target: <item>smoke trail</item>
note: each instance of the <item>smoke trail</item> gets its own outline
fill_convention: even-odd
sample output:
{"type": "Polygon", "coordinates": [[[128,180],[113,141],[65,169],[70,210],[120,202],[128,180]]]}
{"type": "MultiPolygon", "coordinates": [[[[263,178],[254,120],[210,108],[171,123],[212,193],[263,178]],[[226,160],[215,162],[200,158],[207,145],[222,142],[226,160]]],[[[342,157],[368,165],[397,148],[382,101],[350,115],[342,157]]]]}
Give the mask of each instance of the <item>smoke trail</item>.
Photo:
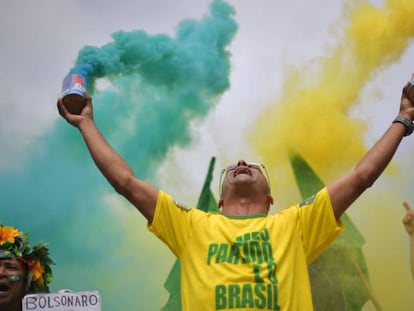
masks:
{"type": "MultiPolygon", "coordinates": [[[[0,194],[3,206],[0,217],[3,221],[30,233],[35,241],[41,239],[49,242],[52,256],[57,264],[54,270],[55,280],[52,284],[52,290],[67,288],[74,290],[99,290],[103,298],[104,310],[130,309],[153,310],[162,306],[166,300],[160,299],[165,292],[163,284],[172,260],[163,268],[163,260],[168,252],[159,241],[146,232],[144,219],[124,201],[116,195],[94,166],[78,132],[59,118],[54,129],[38,139],[36,147],[30,150],[30,161],[17,170],[4,172],[0,177],[0,194]]],[[[221,0],[216,0],[211,3],[208,13],[200,20],[185,20],[179,24],[174,38],[163,35],[149,35],[140,30],[129,32],[120,31],[112,35],[113,41],[101,47],[85,47],[80,51],[75,65],[70,71],[85,73],[91,86],[89,90],[93,97],[96,122],[111,144],[123,155],[140,177],[155,182],[152,173],[174,145],[187,146],[193,141],[189,125],[202,119],[216,103],[218,98],[229,86],[230,55],[226,49],[237,30],[233,8],[221,0]],[[96,91],[96,82],[100,79],[106,79],[108,86],[100,91],[96,91]]]]}
{"type": "MultiPolygon", "coordinates": [[[[383,8],[377,8],[365,2],[352,8],[348,8],[347,15],[349,19],[348,25],[344,30],[344,35],[329,56],[319,61],[315,71],[315,64],[306,65],[299,69],[288,68],[289,72],[285,82],[281,99],[262,114],[252,135],[252,142],[263,157],[266,164],[272,168],[278,176],[273,181],[277,193],[287,194],[292,193],[291,186],[295,184],[290,171],[287,154],[289,149],[299,152],[313,167],[318,174],[327,182],[340,176],[343,172],[348,171],[354,166],[366,150],[363,140],[367,124],[349,115],[350,109],[358,103],[358,99],[365,84],[378,70],[397,61],[407,47],[414,34],[414,2],[399,0],[387,1],[383,8]]],[[[380,295],[380,301],[393,307],[386,308],[404,310],[396,306],[408,305],[401,286],[401,295],[380,295]]],[[[381,282],[374,283],[374,287],[388,293],[392,289],[387,281],[381,278],[381,282]]],[[[384,195],[369,204],[375,206],[388,195],[384,195]]],[[[395,96],[395,113],[398,112],[399,93],[395,96]]],[[[396,218],[395,212],[388,215],[383,219],[396,218]]],[[[393,236],[402,232],[403,228],[396,228],[393,236]]],[[[384,229],[390,222],[381,226],[378,221],[374,224],[384,229]]],[[[367,223],[363,229],[369,232],[368,226],[372,225],[367,223]]],[[[376,262],[380,265],[381,259],[376,255],[376,262]]],[[[390,203],[389,196],[382,204],[390,203]]],[[[291,202],[284,202],[281,197],[282,206],[291,202]]],[[[407,80],[412,72],[407,71],[407,80]]],[[[378,216],[368,215],[367,219],[378,216]]],[[[404,257],[400,262],[408,262],[404,257]]],[[[395,115],[390,115],[390,122],[395,115]]],[[[383,269],[387,265],[383,262],[383,269]]],[[[403,279],[402,284],[407,284],[403,279]]],[[[385,245],[381,244],[381,250],[385,245]]]]}
{"type": "Polygon", "coordinates": [[[133,154],[132,158],[138,163],[142,173],[145,177],[148,171],[141,164],[143,160],[158,161],[163,158],[169,147],[174,144],[184,145],[189,143],[191,139],[189,129],[190,121],[204,116],[214,104],[218,96],[229,87],[228,75],[230,70],[229,53],[226,49],[238,27],[231,18],[234,12],[233,8],[221,1],[214,1],[211,5],[211,15],[202,21],[186,20],[178,25],[175,39],[162,34],[151,36],[140,30],[129,32],[120,31],[112,35],[113,41],[99,48],[88,46],[80,50],[76,65],[70,72],[81,72],[86,76],[90,85],[89,92],[94,93],[96,80],[103,77],[114,84],[116,90],[122,89],[122,92],[106,94],[99,98],[99,105],[106,107],[119,103],[130,106],[122,112],[107,111],[107,116],[101,112],[99,117],[104,118],[104,125],[116,116],[114,122],[119,122],[123,125],[127,124],[133,127],[119,126],[124,133],[117,132],[116,144],[122,136],[129,135],[129,141],[137,141],[135,145],[127,144],[125,152],[133,154]]]}
{"type": "Polygon", "coordinates": [[[350,109],[356,104],[363,87],[376,71],[397,60],[404,51],[414,33],[414,21],[409,17],[414,5],[395,0],[387,2],[386,7],[380,9],[366,3],[356,7],[348,13],[350,21],[345,31],[345,35],[329,56],[318,61],[318,72],[315,74],[315,64],[305,65],[301,68],[288,68],[289,72],[284,85],[280,103],[272,106],[262,114],[262,118],[254,132],[252,141],[268,163],[277,166],[284,166],[287,158],[286,152],[280,152],[290,148],[298,150],[315,168],[319,172],[328,179],[332,177],[329,172],[334,172],[334,176],[338,176],[337,172],[347,170],[355,164],[364,151],[363,134],[367,127],[362,121],[349,116],[350,109]],[[265,140],[253,139],[260,136],[269,138],[265,140]]]}

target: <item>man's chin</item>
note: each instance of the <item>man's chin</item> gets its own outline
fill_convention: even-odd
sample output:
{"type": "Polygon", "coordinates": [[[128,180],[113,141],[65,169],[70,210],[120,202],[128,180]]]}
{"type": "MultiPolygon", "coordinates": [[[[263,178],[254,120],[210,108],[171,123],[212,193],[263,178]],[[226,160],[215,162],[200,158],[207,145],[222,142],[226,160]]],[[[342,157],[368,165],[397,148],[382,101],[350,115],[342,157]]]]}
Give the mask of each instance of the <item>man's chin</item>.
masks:
{"type": "Polygon", "coordinates": [[[3,310],[1,306],[9,304],[11,299],[11,295],[10,291],[0,291],[0,310],[3,310]]]}

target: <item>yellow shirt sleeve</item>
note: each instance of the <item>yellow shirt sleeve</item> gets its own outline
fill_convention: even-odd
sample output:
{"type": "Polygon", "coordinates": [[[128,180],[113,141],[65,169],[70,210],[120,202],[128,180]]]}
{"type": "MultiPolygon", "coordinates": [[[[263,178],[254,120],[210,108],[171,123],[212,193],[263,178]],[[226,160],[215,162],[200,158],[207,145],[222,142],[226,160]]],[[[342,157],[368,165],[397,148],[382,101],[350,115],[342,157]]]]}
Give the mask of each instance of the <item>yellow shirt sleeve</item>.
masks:
{"type": "Polygon", "coordinates": [[[164,242],[177,257],[179,257],[189,238],[190,238],[192,229],[199,218],[204,212],[194,208],[190,208],[174,200],[171,196],[160,190],[158,196],[154,217],[152,223],[148,226],[148,230],[153,233],[164,242]]]}
{"type": "Polygon", "coordinates": [[[343,225],[341,221],[336,221],[328,191],[326,187],[313,196],[297,205],[296,209],[298,210],[300,230],[302,236],[304,248],[308,263],[310,263],[316,259],[337,237],[344,229],[343,225]]]}

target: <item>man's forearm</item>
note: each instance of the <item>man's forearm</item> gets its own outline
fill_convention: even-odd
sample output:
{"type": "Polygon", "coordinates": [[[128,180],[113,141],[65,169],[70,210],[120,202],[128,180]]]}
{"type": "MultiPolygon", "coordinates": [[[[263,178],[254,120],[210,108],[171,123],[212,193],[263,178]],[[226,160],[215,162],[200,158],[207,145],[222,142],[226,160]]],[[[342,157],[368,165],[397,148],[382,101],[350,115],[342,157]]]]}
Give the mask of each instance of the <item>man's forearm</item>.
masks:
{"type": "Polygon", "coordinates": [[[370,150],[365,155],[359,162],[351,174],[346,175],[327,186],[330,195],[333,208],[336,219],[338,219],[343,213],[365,190],[371,186],[381,174],[391,160],[401,141],[406,129],[398,124],[392,124],[384,134],[370,150]]]}
{"type": "Polygon", "coordinates": [[[90,153],[96,165],[112,186],[119,192],[123,182],[128,177],[134,175],[131,169],[128,165],[121,157],[107,142],[92,120],[86,119],[79,125],[79,129],[82,135],[90,153]]]}
{"type": "Polygon", "coordinates": [[[393,157],[405,133],[405,127],[398,123],[393,123],[385,133],[360,161],[357,165],[355,169],[364,181],[365,186],[371,186],[383,172],[393,157]]]}

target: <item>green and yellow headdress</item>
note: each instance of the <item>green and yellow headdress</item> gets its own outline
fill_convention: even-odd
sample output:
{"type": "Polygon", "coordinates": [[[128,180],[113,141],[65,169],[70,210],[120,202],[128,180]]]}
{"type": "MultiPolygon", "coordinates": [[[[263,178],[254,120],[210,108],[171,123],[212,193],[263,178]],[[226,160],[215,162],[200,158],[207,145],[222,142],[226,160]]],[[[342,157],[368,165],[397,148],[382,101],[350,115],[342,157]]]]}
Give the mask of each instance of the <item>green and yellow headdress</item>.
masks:
{"type": "Polygon", "coordinates": [[[50,267],[54,263],[49,256],[49,251],[46,243],[41,242],[33,246],[29,246],[29,235],[13,227],[7,226],[0,224],[0,257],[5,257],[15,255],[17,259],[23,262],[27,268],[27,291],[31,293],[49,292],[49,288],[48,286],[52,279],[52,271],[50,267]]]}

